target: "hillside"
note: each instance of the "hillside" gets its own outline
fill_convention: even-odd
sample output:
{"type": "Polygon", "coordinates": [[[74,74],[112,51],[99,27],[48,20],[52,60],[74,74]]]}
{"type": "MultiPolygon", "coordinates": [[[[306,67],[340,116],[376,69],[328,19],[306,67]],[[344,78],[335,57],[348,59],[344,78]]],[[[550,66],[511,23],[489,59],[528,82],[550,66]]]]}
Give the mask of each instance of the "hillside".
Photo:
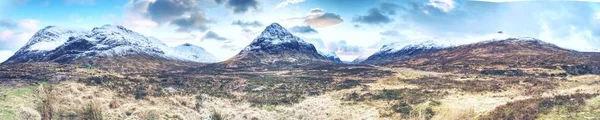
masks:
{"type": "Polygon", "coordinates": [[[533,38],[508,38],[510,39],[488,41],[452,47],[418,47],[410,45],[399,50],[388,54],[375,54],[363,63],[382,65],[392,67],[407,67],[431,71],[461,73],[478,73],[501,74],[513,74],[514,70],[517,72],[525,72],[522,74],[553,74],[557,75],[566,73],[575,74],[598,73],[594,66],[600,65],[600,61],[597,59],[600,54],[581,52],[565,49],[549,43],[533,38]],[[562,72],[552,72],[554,71],[564,71],[562,72]]]}

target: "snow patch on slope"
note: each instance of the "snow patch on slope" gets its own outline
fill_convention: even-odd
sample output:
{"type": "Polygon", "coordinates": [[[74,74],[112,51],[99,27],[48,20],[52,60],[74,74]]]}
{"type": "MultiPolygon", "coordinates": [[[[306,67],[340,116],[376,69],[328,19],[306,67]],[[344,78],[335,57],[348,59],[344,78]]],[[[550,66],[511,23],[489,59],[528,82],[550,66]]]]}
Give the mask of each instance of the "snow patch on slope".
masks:
{"type": "Polygon", "coordinates": [[[178,46],[174,48],[175,52],[175,54],[177,54],[191,60],[198,62],[207,63],[218,62],[219,60],[214,56],[206,51],[204,48],[187,43],[178,46]]]}
{"type": "Polygon", "coordinates": [[[439,49],[447,47],[448,47],[452,46],[448,44],[438,43],[437,42],[430,40],[426,40],[428,41],[420,42],[416,42],[411,44],[407,44],[402,42],[398,42],[390,43],[385,45],[377,52],[373,55],[386,54],[391,54],[399,51],[413,49],[439,49]]]}
{"type": "Polygon", "coordinates": [[[48,26],[37,32],[36,33],[29,41],[26,45],[25,50],[30,51],[47,51],[52,50],[58,47],[67,41],[70,37],[74,37],[84,35],[88,33],[89,32],[84,29],[70,28],[65,28],[53,26],[48,26]]]}
{"type": "Polygon", "coordinates": [[[341,63],[342,62],[338,56],[333,52],[326,52],[318,51],[318,53],[324,57],[325,57],[333,61],[341,63]]]}

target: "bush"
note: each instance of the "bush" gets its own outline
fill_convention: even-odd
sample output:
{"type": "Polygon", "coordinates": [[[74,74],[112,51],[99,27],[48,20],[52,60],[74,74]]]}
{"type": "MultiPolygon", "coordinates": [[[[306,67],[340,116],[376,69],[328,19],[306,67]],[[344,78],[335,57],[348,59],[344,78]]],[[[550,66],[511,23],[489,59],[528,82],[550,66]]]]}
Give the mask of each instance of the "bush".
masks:
{"type": "Polygon", "coordinates": [[[412,109],[411,105],[410,105],[406,103],[399,103],[394,105],[393,104],[392,108],[395,112],[400,113],[404,115],[410,115],[410,114],[412,110],[412,109]]]}
{"type": "Polygon", "coordinates": [[[214,110],[211,112],[210,119],[213,120],[223,120],[223,117],[221,113],[214,110]]]}
{"type": "Polygon", "coordinates": [[[436,113],[432,110],[434,109],[428,107],[428,108],[425,109],[425,116],[426,114],[425,118],[429,120],[430,119],[434,116],[435,116],[436,113]]]}
{"type": "Polygon", "coordinates": [[[146,97],[147,95],[148,97],[148,93],[145,87],[139,87],[134,91],[133,95],[134,93],[134,98],[137,99],[142,99],[146,97]]]}

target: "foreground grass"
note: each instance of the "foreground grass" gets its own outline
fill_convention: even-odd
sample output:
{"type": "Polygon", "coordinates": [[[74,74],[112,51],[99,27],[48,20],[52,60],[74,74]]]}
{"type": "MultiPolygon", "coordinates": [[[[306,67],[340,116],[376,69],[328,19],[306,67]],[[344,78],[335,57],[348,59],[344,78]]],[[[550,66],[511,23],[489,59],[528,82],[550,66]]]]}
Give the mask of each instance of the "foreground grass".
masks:
{"type": "MultiPolygon", "coordinates": [[[[34,86],[28,86],[30,87],[12,88],[8,88],[1,90],[0,95],[0,118],[7,119],[13,118],[17,118],[21,115],[27,113],[25,112],[35,111],[36,104],[36,99],[34,95],[36,91],[36,87],[34,86]]],[[[35,119],[35,115],[30,117],[33,117],[30,119],[35,119]]],[[[39,114],[36,115],[39,117],[39,114]]]]}

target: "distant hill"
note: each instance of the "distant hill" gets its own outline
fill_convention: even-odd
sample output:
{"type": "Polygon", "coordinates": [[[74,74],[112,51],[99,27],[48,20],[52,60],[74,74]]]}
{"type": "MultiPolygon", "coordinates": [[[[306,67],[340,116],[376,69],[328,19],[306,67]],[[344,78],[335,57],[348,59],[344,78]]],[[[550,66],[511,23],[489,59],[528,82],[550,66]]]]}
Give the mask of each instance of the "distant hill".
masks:
{"type": "Polygon", "coordinates": [[[324,57],[325,57],[330,60],[338,63],[343,63],[339,57],[333,52],[323,52],[319,51],[319,55],[320,54],[324,57]]]}
{"type": "MultiPolygon", "coordinates": [[[[381,65],[393,67],[407,67],[425,70],[445,72],[468,73],[485,73],[496,70],[518,70],[518,72],[536,72],[536,69],[555,70],[565,71],[571,74],[584,74],[589,73],[598,74],[599,58],[600,54],[596,53],[580,52],[559,47],[553,44],[547,43],[535,38],[510,38],[506,39],[486,41],[477,43],[450,47],[431,44],[424,44],[410,45],[400,48],[390,48],[390,45],[382,47],[382,50],[368,58],[362,63],[381,65]]],[[[496,71],[502,74],[508,71],[496,71]]]]}

